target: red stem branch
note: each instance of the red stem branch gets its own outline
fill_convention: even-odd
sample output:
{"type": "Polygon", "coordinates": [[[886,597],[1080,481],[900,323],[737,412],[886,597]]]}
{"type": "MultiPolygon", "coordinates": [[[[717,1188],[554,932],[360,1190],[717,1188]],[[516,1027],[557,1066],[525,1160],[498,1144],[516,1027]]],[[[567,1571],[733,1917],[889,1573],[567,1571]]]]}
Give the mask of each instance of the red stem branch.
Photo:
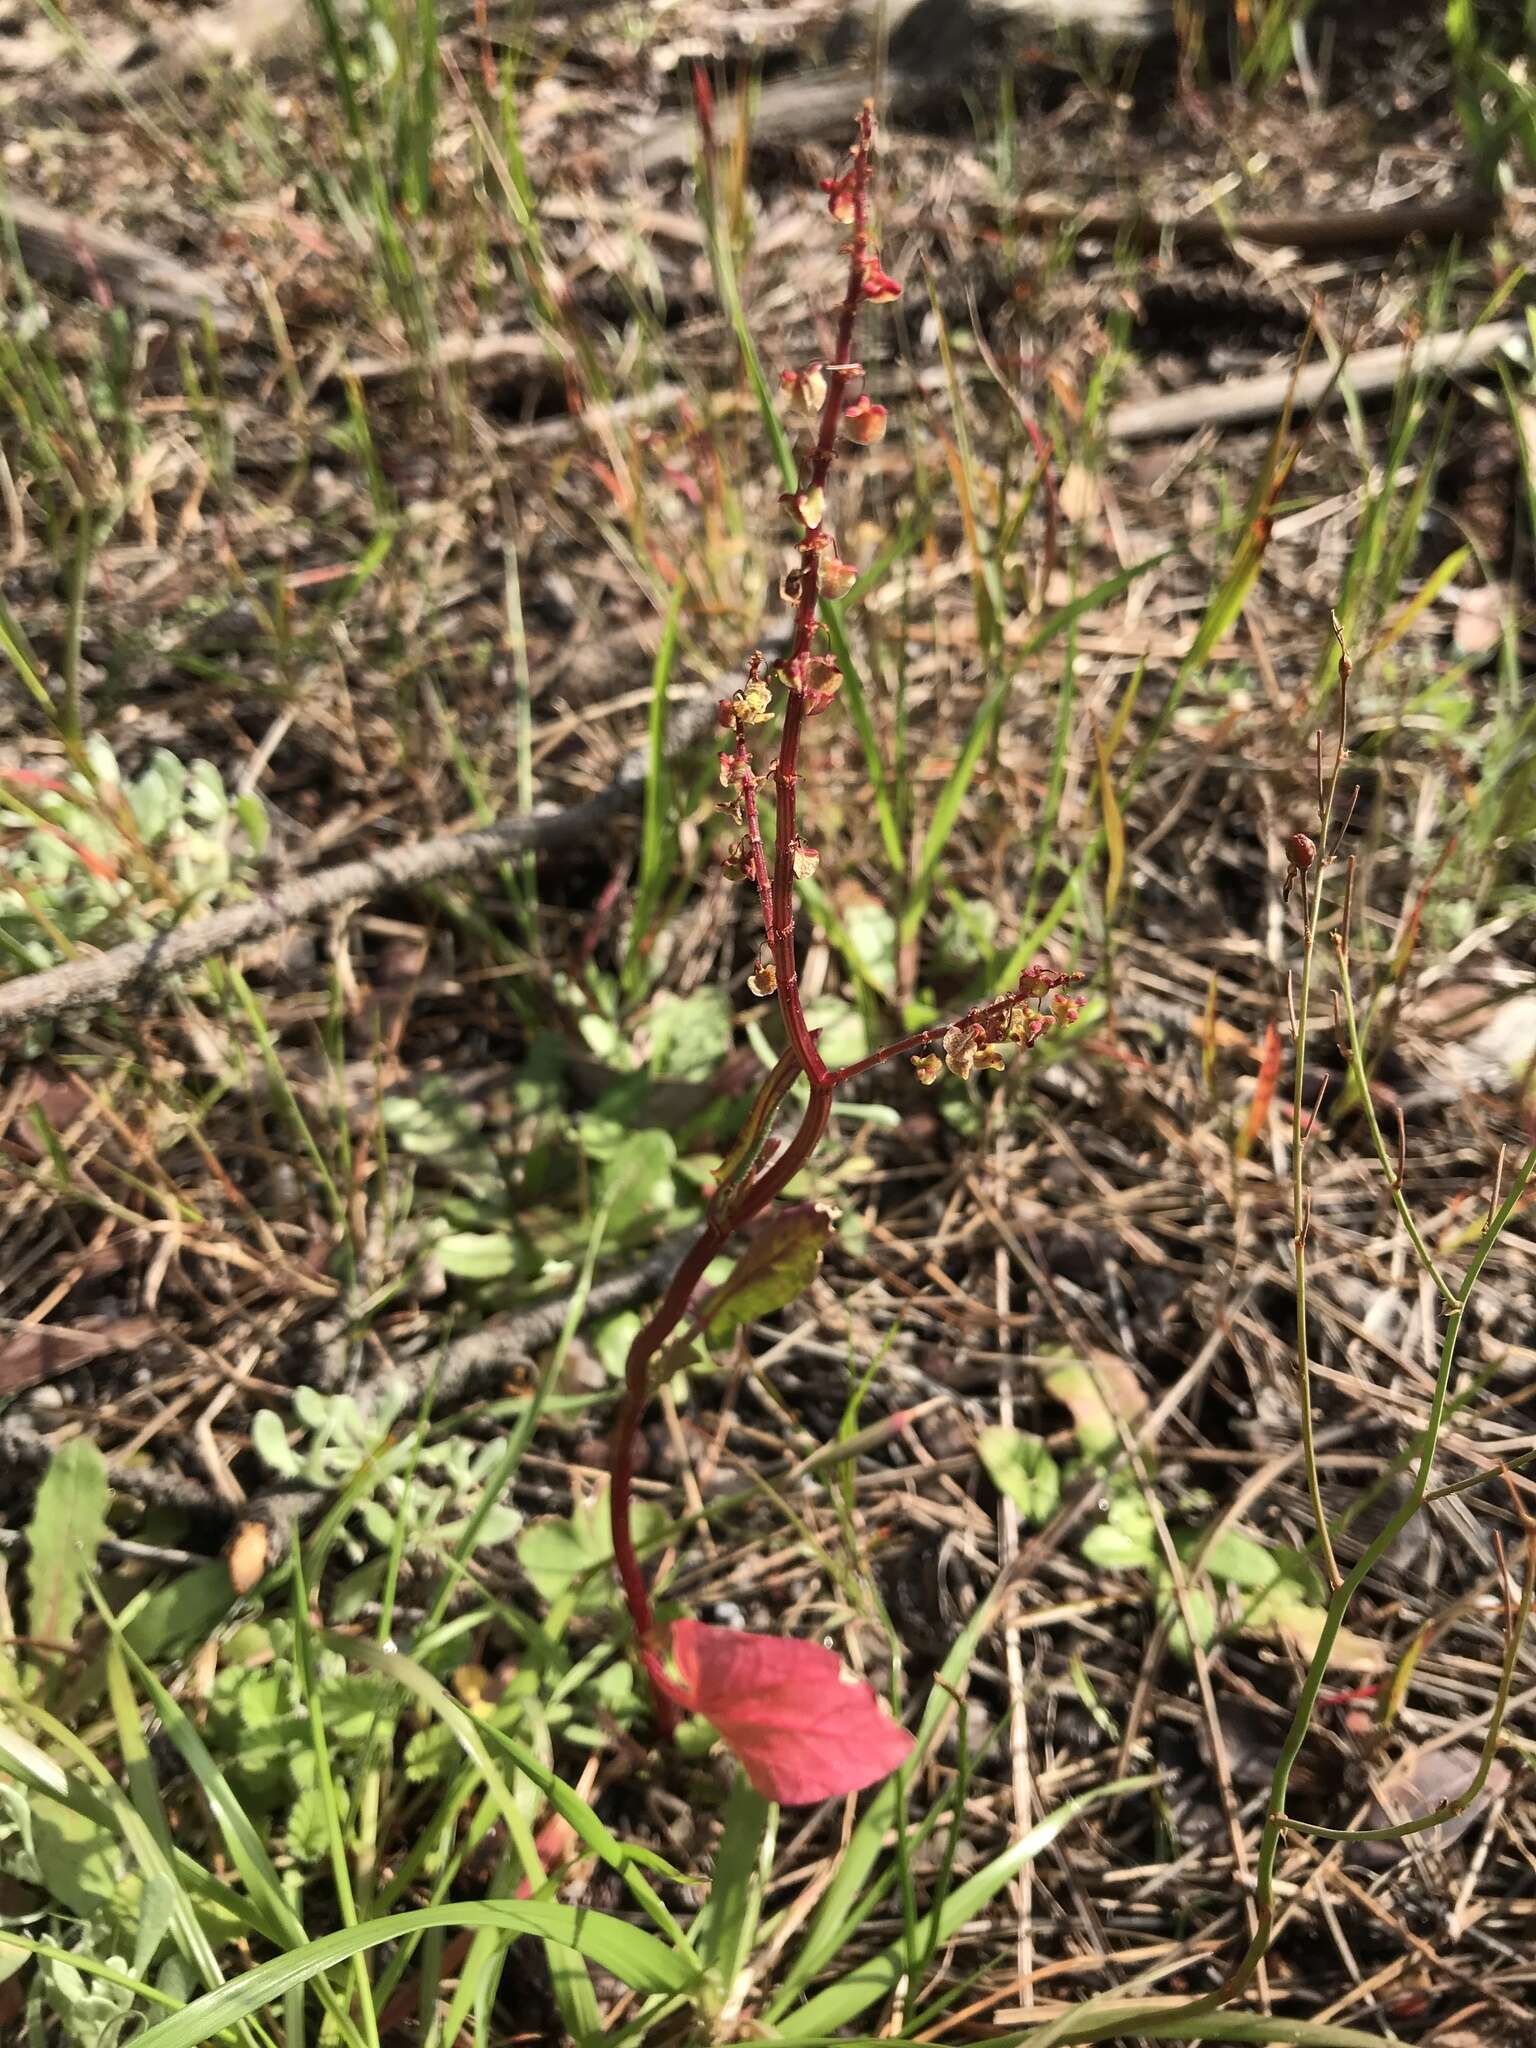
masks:
{"type": "MultiPolygon", "coordinates": [[[[860,372],[851,359],[855,321],[870,272],[867,192],[873,140],[873,109],[865,105],[850,171],[843,185],[853,213],[847,288],[838,319],[835,362],[829,366],[810,471],[795,504],[818,510],[814,525],[803,520],[791,646],[779,670],[790,689],[775,766],[776,846],[770,875],[743,716],[736,719],[732,787],[738,791],[747,834],[745,864],[758,893],[779,1007],[794,1066],[785,1061],[766,1080],[748,1120],[745,1149],[728,1159],[704,1229],[682,1260],[656,1310],[637,1334],[626,1360],[625,1389],[611,1443],[610,1515],[616,1569],[651,1685],[659,1731],[668,1736],[676,1726],[678,1710],[657,1682],[661,1668],[654,1611],[632,1530],[633,1479],[641,1422],[650,1400],[656,1363],[687,1314],[708,1267],[734,1233],[769,1205],[809,1160],[828,1127],[834,1085],[805,1019],[799,991],[795,939],[796,793],[799,751],[806,710],[806,675],[818,628],[822,557],[831,544],[822,509],[850,381],[860,372]],[[805,1075],[811,1091],[794,1136],[780,1153],[767,1156],[768,1129],[796,1069],[805,1075]]],[[[749,682],[757,684],[759,664],[755,657],[749,682]]]]}

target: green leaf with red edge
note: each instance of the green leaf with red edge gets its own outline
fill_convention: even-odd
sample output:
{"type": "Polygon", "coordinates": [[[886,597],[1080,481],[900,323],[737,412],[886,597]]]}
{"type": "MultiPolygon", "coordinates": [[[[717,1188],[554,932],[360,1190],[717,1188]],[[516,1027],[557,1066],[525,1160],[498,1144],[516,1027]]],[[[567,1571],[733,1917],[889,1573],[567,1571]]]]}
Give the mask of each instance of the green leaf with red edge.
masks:
{"type": "Polygon", "coordinates": [[[813,1279],[836,1222],[837,1210],[824,1202],[805,1202],[774,1212],[752,1238],[728,1279],[710,1296],[698,1318],[711,1345],[724,1345],[743,1325],[759,1320],[797,1298],[813,1279]]]}

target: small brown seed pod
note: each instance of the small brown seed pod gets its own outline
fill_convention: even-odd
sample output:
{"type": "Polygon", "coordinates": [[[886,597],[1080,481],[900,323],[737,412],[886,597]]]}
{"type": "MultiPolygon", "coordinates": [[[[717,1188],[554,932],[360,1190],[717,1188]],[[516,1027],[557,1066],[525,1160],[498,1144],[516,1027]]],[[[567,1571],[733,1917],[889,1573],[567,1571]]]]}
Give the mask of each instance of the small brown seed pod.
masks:
{"type": "Polygon", "coordinates": [[[1290,835],[1286,842],[1286,852],[1289,863],[1295,869],[1304,871],[1310,868],[1316,858],[1317,850],[1315,842],[1306,834],[1299,831],[1290,835]]]}

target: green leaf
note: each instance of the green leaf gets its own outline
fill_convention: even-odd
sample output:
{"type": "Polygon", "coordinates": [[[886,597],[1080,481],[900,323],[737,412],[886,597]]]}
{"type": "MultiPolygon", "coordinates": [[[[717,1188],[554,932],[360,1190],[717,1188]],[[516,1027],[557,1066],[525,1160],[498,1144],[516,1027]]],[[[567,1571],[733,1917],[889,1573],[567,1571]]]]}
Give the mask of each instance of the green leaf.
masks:
{"type": "Polygon", "coordinates": [[[100,1544],[106,1533],[109,1489],[103,1456],[91,1440],[83,1436],[68,1443],[53,1459],[38,1490],[28,1534],[29,1632],[47,1643],[73,1644],[84,1605],[84,1581],[93,1569],[100,1544]]]}
{"type": "Polygon", "coordinates": [[[1112,1356],[1100,1353],[1090,1361],[1070,1360],[1044,1375],[1044,1386],[1051,1396],[1069,1409],[1084,1457],[1098,1462],[1119,1449],[1121,1439],[1116,1419],[1131,1427],[1146,1409],[1146,1397],[1128,1364],[1112,1356]]]}
{"type": "Polygon", "coordinates": [[[1042,1437],[1003,1425],[983,1429],[978,1439],[978,1452],[984,1466],[999,1491],[1009,1498],[1029,1522],[1037,1526],[1047,1522],[1059,1503],[1061,1488],[1060,1468],[1042,1437]]]}
{"type": "Polygon", "coordinates": [[[732,1048],[732,1007],[725,989],[709,985],[684,998],[669,992],[656,996],[646,1019],[649,1050],[648,1066],[653,1075],[672,1079],[708,1082],[732,1048]]]}
{"type": "Polygon", "coordinates": [[[1145,1541],[1106,1522],[1089,1531],[1081,1542],[1080,1553],[1086,1561],[1108,1570],[1146,1569],[1156,1562],[1156,1543],[1149,1539],[1145,1541]]]}
{"type": "Polygon", "coordinates": [[[1258,1542],[1235,1529],[1226,1529],[1218,1536],[1205,1553],[1203,1561],[1204,1568],[1211,1576],[1244,1590],[1262,1592],[1282,1576],[1281,1564],[1275,1554],[1258,1542]]]}
{"type": "Polygon", "coordinates": [[[723,1346],[738,1329],[773,1312],[797,1298],[812,1281],[835,1224],[836,1210],[827,1203],[806,1202],[776,1212],[755,1234],[727,1281],[710,1297],[700,1317],[710,1345],[723,1346]]]}
{"type": "Polygon", "coordinates": [[[123,1846],[112,1830],[89,1815],[46,1795],[32,1794],[30,1817],[33,1849],[43,1884],[51,1898],[72,1914],[87,1921],[101,1911],[111,1912],[120,1926],[140,1898],[142,1881],[136,1873],[125,1870],[123,1846]]]}
{"type": "Polygon", "coordinates": [[[260,799],[253,794],[248,793],[237,797],[234,808],[253,854],[259,857],[264,851],[268,841],[270,828],[267,812],[260,799]]]}
{"type": "MultiPolygon", "coordinates": [[[[542,1599],[550,1607],[568,1594],[574,1595],[579,1612],[599,1612],[617,1599],[612,1573],[613,1551],[607,1491],[577,1503],[570,1516],[539,1519],[527,1524],[515,1541],[518,1559],[542,1599]]],[[[641,1503],[634,1508],[632,1519],[636,1544],[642,1547],[666,1526],[666,1512],[652,1503],[641,1503]]]]}
{"type": "Polygon", "coordinates": [[[749,1785],[744,1775],[738,1771],[726,1808],[719,1847],[716,1854],[708,1894],[693,1931],[696,1948],[717,1986],[716,2007],[728,1999],[750,1955],[762,1901],[764,1843],[770,1840],[771,1803],[749,1785]]]}
{"type": "MultiPolygon", "coordinates": [[[[1326,1618],[1325,1609],[1309,1602],[1293,1582],[1282,1577],[1247,1606],[1239,1623],[1244,1634],[1263,1636],[1286,1644],[1306,1662],[1316,1653],[1326,1618]]],[[[1381,1646],[1348,1627],[1340,1628],[1328,1660],[1329,1668],[1362,1671],[1378,1670],[1386,1662],[1381,1646]]]]}
{"type": "Polygon", "coordinates": [[[433,1250],[444,1271],[454,1277],[475,1281],[485,1281],[506,1278],[515,1271],[519,1262],[518,1248],[514,1240],[505,1232],[458,1231],[449,1233],[436,1241],[433,1250]]]}
{"type": "Polygon", "coordinates": [[[601,1201],[606,1208],[608,1228],[614,1235],[621,1235],[646,1214],[664,1213],[674,1205],[672,1172],[677,1156],[675,1144],[669,1132],[657,1129],[635,1131],[615,1148],[601,1175],[601,1201]]]}
{"type": "Polygon", "coordinates": [[[480,1114],[439,1077],[429,1077],[415,1094],[386,1094],[381,1105],[384,1126],[396,1144],[410,1155],[427,1158],[462,1154],[484,1146],[479,1134],[480,1114]]]}
{"type": "Polygon", "coordinates": [[[592,1334],[592,1346],[606,1373],[614,1380],[623,1380],[629,1350],[641,1326],[642,1318],[635,1310],[621,1310],[597,1323],[592,1334]]]}
{"type": "Polygon", "coordinates": [[[143,1658],[152,1661],[170,1656],[178,1647],[207,1642],[234,1601],[227,1564],[221,1558],[196,1567],[152,1591],[136,1607],[124,1632],[127,1643],[143,1658]]]}
{"type": "Polygon", "coordinates": [[[1080,1552],[1087,1561],[1112,1570],[1142,1569],[1149,1570],[1160,1568],[1162,1563],[1152,1514],[1134,1488],[1121,1487],[1113,1490],[1105,1520],[1089,1531],[1080,1544],[1080,1552]]]}
{"type": "Polygon", "coordinates": [[[300,1469],[300,1462],[288,1440],[287,1432],[281,1416],[274,1409],[260,1409],[252,1417],[250,1431],[252,1448],[269,1469],[281,1477],[290,1478],[297,1476],[300,1469]]]}
{"type": "MultiPolygon", "coordinates": [[[[931,1953],[941,1944],[953,1939],[965,1922],[981,1912],[1001,1892],[1023,1866],[1035,1858],[1082,1813],[1108,1799],[1143,1789],[1157,1782],[1148,1776],[1115,1781],[1062,1803],[964,1882],[952,1887],[936,1910],[919,1920],[913,1945],[918,1953],[931,1953]]],[[[908,1941],[904,1934],[877,1954],[846,1970],[829,1986],[778,2020],[777,2033],[788,2040],[828,2036],[892,1992],[910,1966],[908,1941]]],[[[140,2048],[151,2048],[153,2031],[140,2048]]]]}
{"type": "Polygon", "coordinates": [[[1186,1662],[1192,1661],[1191,1630],[1195,1641],[1202,1650],[1210,1645],[1217,1631],[1217,1614],[1209,1595],[1196,1586],[1187,1584],[1182,1608],[1167,1568],[1160,1561],[1154,1572],[1157,1591],[1155,1605],[1158,1616],[1166,1624],[1169,1647],[1177,1657],[1186,1662]]]}
{"type": "Polygon", "coordinates": [[[1125,868],[1126,838],[1122,814],[1114,787],[1109,752],[1097,727],[1094,723],[1092,729],[1099,770],[1099,790],[1102,819],[1102,829],[1106,850],[1106,876],[1104,886],[1104,915],[1107,928],[1112,926],[1125,868]]]}
{"type": "Polygon", "coordinates": [[[402,1913],[342,1929],[262,1965],[154,2025],[138,2037],[137,2048],[197,2048],[241,2020],[277,2002],[318,1975],[373,1948],[437,1928],[497,1930],[511,1937],[530,1934],[561,1943],[611,1972],[632,1990],[644,1993],[684,1993],[697,1981],[693,1969],[651,1934],[593,1910],[539,1901],[500,1900],[451,1904],[402,1913]]]}

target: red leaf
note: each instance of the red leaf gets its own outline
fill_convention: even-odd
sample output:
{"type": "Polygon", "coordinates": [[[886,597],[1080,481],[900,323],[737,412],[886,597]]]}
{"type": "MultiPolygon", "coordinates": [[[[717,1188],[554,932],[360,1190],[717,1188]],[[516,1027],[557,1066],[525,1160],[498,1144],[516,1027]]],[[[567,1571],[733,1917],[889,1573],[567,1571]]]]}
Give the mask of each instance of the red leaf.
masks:
{"type": "Polygon", "coordinates": [[[678,1706],[706,1717],[738,1759],[756,1791],[784,1805],[808,1804],[859,1790],[888,1775],[909,1757],[914,1739],[893,1720],[870,1686],[848,1674],[833,1651],[813,1643],[708,1625],[686,1617],[671,1625],[670,1648],[678,1679],[657,1670],[657,1681],[678,1706]]]}

